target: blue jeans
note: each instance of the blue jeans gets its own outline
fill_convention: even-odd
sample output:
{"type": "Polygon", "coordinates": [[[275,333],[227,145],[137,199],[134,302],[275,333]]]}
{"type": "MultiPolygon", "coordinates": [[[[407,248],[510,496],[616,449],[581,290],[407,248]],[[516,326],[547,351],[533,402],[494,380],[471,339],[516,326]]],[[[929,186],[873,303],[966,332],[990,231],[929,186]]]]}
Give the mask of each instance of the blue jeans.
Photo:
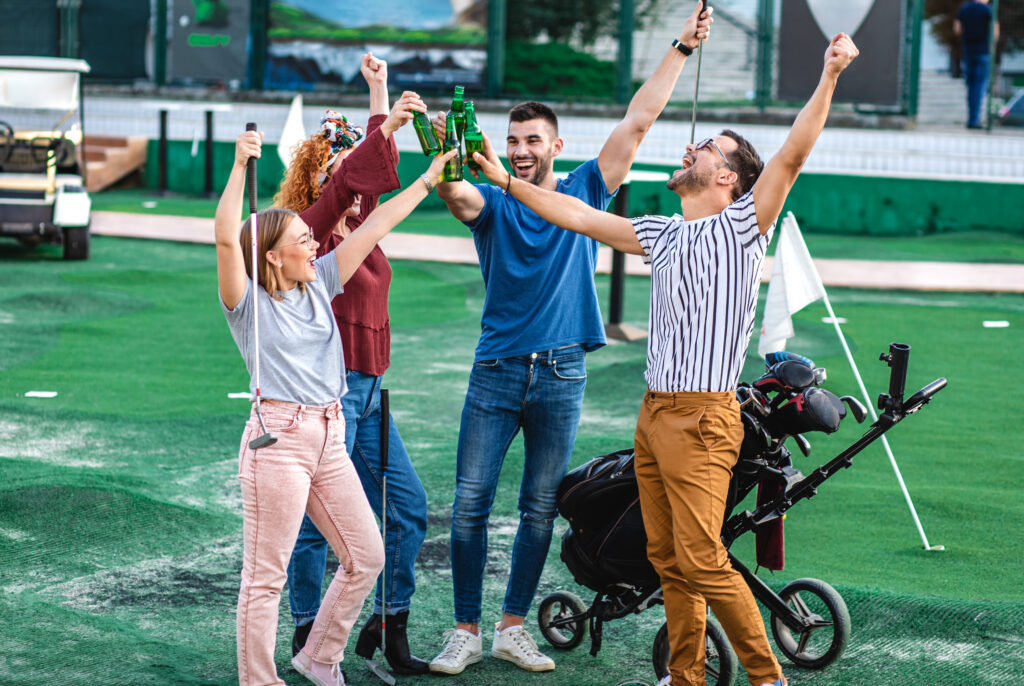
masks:
{"type": "MultiPolygon", "coordinates": [[[[386,576],[386,614],[395,614],[409,609],[411,597],[415,589],[414,563],[425,537],[427,506],[426,494],[393,421],[389,416],[387,488],[387,529],[385,537],[386,564],[382,576],[378,578],[373,611],[380,614],[382,605],[381,580],[386,576]]],[[[372,510],[379,517],[381,511],[382,483],[380,432],[381,419],[380,392],[382,378],[350,370],[346,376],[348,390],[342,399],[346,446],[372,510]]],[[[289,602],[295,625],[305,625],[314,619],[320,606],[322,586],[326,568],[327,542],[307,515],[304,519],[288,567],[289,602]]]]}
{"type": "Polygon", "coordinates": [[[964,73],[967,86],[968,112],[968,120],[967,125],[971,127],[980,127],[983,100],[988,84],[990,59],[988,54],[965,56],[963,61],[964,73]]]}
{"type": "Polygon", "coordinates": [[[482,583],[487,555],[487,524],[495,496],[502,463],[512,441],[522,427],[524,438],[525,460],[518,505],[520,520],[513,546],[510,573],[502,612],[519,617],[527,616],[548,553],[556,510],[557,490],[567,468],[573,449],[586,381],[585,354],[580,345],[516,357],[475,362],[470,377],[458,440],[457,479],[451,530],[451,558],[453,574],[455,617],[457,623],[478,624],[481,618],[482,583]]]}

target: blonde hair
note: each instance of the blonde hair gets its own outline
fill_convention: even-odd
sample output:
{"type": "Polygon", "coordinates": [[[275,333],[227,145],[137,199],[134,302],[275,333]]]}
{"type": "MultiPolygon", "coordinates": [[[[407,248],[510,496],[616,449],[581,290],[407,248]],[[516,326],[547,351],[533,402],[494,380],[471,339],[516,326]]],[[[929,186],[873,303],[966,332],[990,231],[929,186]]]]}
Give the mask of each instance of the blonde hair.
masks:
{"type": "Polygon", "coordinates": [[[320,184],[320,174],[326,174],[330,178],[331,170],[327,168],[327,163],[331,157],[331,143],[319,132],[297,144],[293,149],[292,161],[285,173],[278,193],[273,197],[273,207],[284,208],[300,214],[314,204],[319,197],[324,184],[320,184]]]}
{"type": "MultiPolygon", "coordinates": [[[[290,223],[299,214],[289,209],[271,208],[257,213],[257,267],[259,274],[258,282],[273,299],[282,300],[280,293],[279,268],[267,261],[266,255],[281,239],[290,223]]],[[[246,275],[252,280],[251,227],[251,215],[241,226],[239,241],[244,257],[246,275]]],[[[303,293],[305,292],[305,283],[299,282],[298,286],[303,293]]]]}

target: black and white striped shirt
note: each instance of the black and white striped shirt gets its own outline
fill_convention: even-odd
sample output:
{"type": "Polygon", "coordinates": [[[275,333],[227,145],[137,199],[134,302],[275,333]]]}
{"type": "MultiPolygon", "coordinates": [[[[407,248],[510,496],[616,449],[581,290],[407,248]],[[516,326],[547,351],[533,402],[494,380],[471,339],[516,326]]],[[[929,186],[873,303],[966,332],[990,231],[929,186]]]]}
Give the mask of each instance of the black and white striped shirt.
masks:
{"type": "Polygon", "coordinates": [[[718,392],[735,390],[753,329],[759,283],[766,251],[775,225],[762,237],[758,227],[752,191],[730,204],[721,214],[690,221],[677,214],[672,217],[646,216],[632,219],[646,262],[651,265],[652,278],[647,371],[645,376],[649,389],[660,392],[718,392]]]}

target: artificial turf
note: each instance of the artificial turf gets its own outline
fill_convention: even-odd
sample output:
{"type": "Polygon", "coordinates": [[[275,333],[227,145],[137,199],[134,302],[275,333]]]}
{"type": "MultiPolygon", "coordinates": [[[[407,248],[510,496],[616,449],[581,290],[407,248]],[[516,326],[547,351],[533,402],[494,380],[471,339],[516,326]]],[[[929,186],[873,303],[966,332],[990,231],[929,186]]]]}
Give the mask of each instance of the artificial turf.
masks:
{"type": "MultiPolygon", "coordinates": [[[[0,683],[154,683],[229,684],[234,682],[234,617],[241,549],[240,503],[235,468],[247,403],[227,396],[247,388],[245,372],[217,303],[213,247],[97,237],[89,262],[63,262],[53,247],[27,253],[14,243],[0,242],[0,584],[0,683]],[[58,391],[55,398],[25,398],[31,390],[58,391]]],[[[1024,460],[1016,418],[1024,295],[934,294],[833,289],[831,298],[872,395],[887,389],[887,368],[876,360],[892,340],[912,345],[908,391],[942,375],[951,383],[929,406],[889,432],[891,443],[930,541],[946,551],[924,551],[884,453],[876,443],[787,517],[787,570],[763,577],[776,587],[799,576],[824,578],[844,595],[854,620],[850,645],[837,663],[818,673],[782,662],[793,684],[1005,684],[1024,674],[1024,598],[1018,568],[1024,553],[1024,513],[1017,487],[1024,460]],[[1008,328],[985,328],[993,320],[1009,322],[1008,328]]],[[[451,619],[451,583],[447,542],[458,420],[479,325],[483,288],[477,267],[398,261],[391,296],[394,364],[386,377],[398,426],[428,491],[429,535],[420,556],[409,637],[416,654],[432,658],[451,619]]],[[[529,675],[491,658],[446,684],[608,685],[637,677],[651,682],[650,645],[664,614],[658,608],[607,624],[602,653],[549,651],[560,666],[550,675],[529,675]]],[[[643,384],[645,348],[642,342],[612,344],[588,356],[588,391],[572,464],[629,445],[643,384]]],[[[483,622],[497,620],[514,532],[522,447],[517,439],[507,459],[492,518],[483,622]]],[[[858,392],[822,306],[814,304],[795,317],[796,335],[788,346],[829,369],[827,387],[840,394],[858,392]]],[[[864,430],[848,419],[836,435],[811,434],[812,456],[794,458],[805,473],[850,443],[864,430]]],[[[590,592],[574,583],[558,556],[559,521],[538,597],[563,588],[589,599],[590,592]]],[[[626,321],[646,327],[648,280],[632,276],[626,283],[626,321]]],[[[304,683],[287,665],[290,631],[284,611],[279,633],[278,667],[288,684],[304,683]]],[[[376,684],[350,651],[346,667],[352,684],[376,684]]],[[[749,380],[761,372],[753,341],[743,378],[749,380]]],[[[736,542],[738,557],[751,561],[752,535],[736,542]]],[[[607,279],[598,277],[600,298],[607,302],[607,279]]],[[[434,683],[426,676],[399,683],[434,683]]]]}

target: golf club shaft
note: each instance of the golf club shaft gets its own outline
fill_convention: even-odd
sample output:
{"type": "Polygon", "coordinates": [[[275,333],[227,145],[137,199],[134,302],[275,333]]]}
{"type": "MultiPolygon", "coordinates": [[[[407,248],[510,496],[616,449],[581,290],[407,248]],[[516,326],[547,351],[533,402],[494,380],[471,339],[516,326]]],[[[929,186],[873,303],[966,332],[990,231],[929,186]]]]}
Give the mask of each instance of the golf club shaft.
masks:
{"type": "MultiPolygon", "coordinates": [[[[251,253],[252,275],[252,297],[254,340],[254,360],[255,400],[258,418],[260,422],[262,431],[266,433],[260,412],[260,370],[259,361],[260,357],[259,344],[258,309],[257,289],[258,283],[258,262],[257,258],[258,242],[256,199],[256,158],[250,157],[247,161],[247,172],[246,176],[250,214],[251,253]]],[[[257,131],[256,123],[246,123],[246,131],[257,131]]]]}
{"type": "Polygon", "coordinates": [[[387,471],[388,467],[390,419],[389,402],[389,393],[387,389],[381,388],[380,393],[380,443],[382,475],[381,515],[382,529],[382,543],[385,547],[385,568],[382,572],[381,579],[381,649],[382,655],[386,655],[386,626],[387,606],[386,583],[387,575],[386,566],[387,562],[386,553],[387,501],[387,471]]]}
{"type": "MultiPolygon", "coordinates": [[[[695,128],[697,109],[702,53],[703,39],[700,38],[697,51],[697,68],[693,101],[692,109],[691,128],[690,143],[693,144],[695,139],[695,128]]],[[[702,5],[698,20],[707,8],[707,0],[702,0],[702,5]]]]}

